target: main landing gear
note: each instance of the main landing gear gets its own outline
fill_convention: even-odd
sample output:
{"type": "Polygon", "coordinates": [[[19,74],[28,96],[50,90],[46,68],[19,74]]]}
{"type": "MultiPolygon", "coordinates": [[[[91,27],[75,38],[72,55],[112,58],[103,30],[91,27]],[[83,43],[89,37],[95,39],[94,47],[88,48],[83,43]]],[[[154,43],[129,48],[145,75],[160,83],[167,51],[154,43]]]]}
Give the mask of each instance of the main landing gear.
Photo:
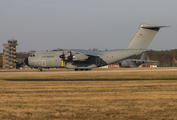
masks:
{"type": "Polygon", "coordinates": [[[38,68],[38,71],[41,72],[42,72],[42,68],[38,68]]]}

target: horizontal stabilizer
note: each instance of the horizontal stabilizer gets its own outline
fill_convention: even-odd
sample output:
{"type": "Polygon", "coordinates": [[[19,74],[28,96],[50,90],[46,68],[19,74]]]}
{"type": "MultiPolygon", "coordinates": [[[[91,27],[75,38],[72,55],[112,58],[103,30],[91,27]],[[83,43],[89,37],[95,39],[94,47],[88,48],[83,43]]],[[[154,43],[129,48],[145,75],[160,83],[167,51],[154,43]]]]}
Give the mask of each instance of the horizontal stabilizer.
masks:
{"type": "Polygon", "coordinates": [[[159,30],[160,28],[167,27],[171,27],[169,26],[156,26],[145,24],[141,24],[140,27],[141,28],[154,30],[159,30]]]}

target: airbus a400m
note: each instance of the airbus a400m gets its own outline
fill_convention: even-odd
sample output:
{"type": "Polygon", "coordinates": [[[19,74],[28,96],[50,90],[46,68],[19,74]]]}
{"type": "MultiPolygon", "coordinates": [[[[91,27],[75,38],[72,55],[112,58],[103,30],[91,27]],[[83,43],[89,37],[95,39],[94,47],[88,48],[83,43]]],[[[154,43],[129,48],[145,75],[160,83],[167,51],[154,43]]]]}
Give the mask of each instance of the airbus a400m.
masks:
{"type": "Polygon", "coordinates": [[[129,44],[125,49],[112,50],[106,51],[97,52],[93,51],[78,49],[74,49],[61,51],[49,52],[36,52],[32,54],[27,58],[25,60],[26,65],[30,66],[34,68],[38,68],[39,71],[42,71],[43,68],[65,68],[79,70],[90,70],[96,67],[104,66],[121,60],[134,55],[140,54],[143,52],[147,51],[147,48],[156,34],[160,29],[161,28],[166,26],[156,26],[145,24],[141,24],[138,31],[137,32],[129,44]]]}

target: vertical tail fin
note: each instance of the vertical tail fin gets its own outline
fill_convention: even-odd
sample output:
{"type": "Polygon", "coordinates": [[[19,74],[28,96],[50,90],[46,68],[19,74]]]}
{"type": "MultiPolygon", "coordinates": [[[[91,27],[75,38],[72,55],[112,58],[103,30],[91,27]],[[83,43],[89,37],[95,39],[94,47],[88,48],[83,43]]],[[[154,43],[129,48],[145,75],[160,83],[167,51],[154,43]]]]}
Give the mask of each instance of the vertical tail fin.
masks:
{"type": "Polygon", "coordinates": [[[143,52],[145,53],[142,53],[141,58],[141,60],[146,60],[147,52],[143,52]]]}
{"type": "Polygon", "coordinates": [[[134,37],[129,44],[126,49],[147,49],[147,48],[151,42],[152,40],[160,29],[160,28],[164,27],[168,27],[166,26],[156,26],[145,24],[141,24],[139,29],[135,35],[134,37]]]}

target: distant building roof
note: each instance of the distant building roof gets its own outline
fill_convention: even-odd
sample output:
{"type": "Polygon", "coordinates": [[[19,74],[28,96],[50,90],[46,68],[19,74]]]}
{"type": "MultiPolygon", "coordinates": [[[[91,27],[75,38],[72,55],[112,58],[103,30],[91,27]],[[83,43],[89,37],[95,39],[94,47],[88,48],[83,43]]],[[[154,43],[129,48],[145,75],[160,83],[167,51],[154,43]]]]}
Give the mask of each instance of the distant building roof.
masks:
{"type": "Polygon", "coordinates": [[[177,63],[177,60],[174,58],[173,57],[172,63],[177,63]]]}

